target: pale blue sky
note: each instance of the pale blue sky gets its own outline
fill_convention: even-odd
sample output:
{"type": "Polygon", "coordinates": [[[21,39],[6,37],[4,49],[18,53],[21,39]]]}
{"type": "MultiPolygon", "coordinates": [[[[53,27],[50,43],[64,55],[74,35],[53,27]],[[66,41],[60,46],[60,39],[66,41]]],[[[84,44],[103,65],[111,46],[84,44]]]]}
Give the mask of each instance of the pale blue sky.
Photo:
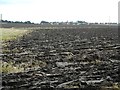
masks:
{"type": "Polygon", "coordinates": [[[30,21],[39,23],[41,20],[52,21],[72,21],[83,20],[89,22],[109,22],[109,20],[112,22],[118,22],[118,1],[120,0],[0,0],[0,13],[4,14],[3,15],[3,19],[11,20],[16,21],[25,21],[30,20],[30,21]]]}

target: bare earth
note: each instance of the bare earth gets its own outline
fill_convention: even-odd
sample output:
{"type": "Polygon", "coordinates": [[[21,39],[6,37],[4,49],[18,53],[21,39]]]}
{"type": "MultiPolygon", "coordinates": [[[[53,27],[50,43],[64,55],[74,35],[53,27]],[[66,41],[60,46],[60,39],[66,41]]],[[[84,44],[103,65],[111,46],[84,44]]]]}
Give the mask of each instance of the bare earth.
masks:
{"type": "Polygon", "coordinates": [[[6,52],[3,52],[3,61],[6,62],[12,62],[14,66],[22,68],[24,68],[24,72],[14,73],[8,73],[10,74],[3,73],[2,77],[3,79],[2,84],[3,82],[3,90],[42,90],[46,90],[51,88],[51,90],[55,90],[63,88],[65,90],[71,90],[74,88],[85,90],[119,90],[120,88],[120,45],[118,42],[118,33],[116,28],[104,28],[100,27],[102,28],[88,28],[70,29],[44,30],[34,30],[34,31],[22,36],[21,38],[14,40],[8,41],[9,45],[8,45],[3,48],[6,52]]]}

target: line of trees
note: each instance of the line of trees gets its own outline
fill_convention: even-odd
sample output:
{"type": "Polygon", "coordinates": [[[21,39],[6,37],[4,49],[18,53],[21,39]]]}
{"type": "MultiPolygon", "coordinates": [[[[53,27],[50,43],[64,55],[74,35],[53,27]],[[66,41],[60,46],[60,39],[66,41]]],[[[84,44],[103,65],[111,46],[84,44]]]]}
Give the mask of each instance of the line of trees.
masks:
{"type": "Polygon", "coordinates": [[[23,21],[11,21],[5,20],[1,20],[1,22],[6,23],[15,23],[28,24],[33,24],[35,23],[31,23],[30,21],[21,22],[23,21]]]}
{"type": "MultiPolygon", "coordinates": [[[[80,21],[72,22],[51,22],[45,21],[41,21],[40,24],[116,24],[118,23],[109,22],[111,23],[105,22],[107,23],[97,23],[99,22],[92,23],[88,23],[84,21],[80,21]]],[[[12,21],[4,20],[0,20],[4,23],[15,23],[28,24],[36,24],[30,21],[24,21],[26,22],[20,21],[12,21]]]]}

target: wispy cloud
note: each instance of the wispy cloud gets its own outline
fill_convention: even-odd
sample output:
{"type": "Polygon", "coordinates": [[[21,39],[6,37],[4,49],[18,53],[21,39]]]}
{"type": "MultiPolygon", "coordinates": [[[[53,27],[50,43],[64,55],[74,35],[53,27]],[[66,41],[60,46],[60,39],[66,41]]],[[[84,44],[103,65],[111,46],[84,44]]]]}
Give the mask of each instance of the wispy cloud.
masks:
{"type": "Polygon", "coordinates": [[[8,2],[7,0],[0,0],[0,5],[4,5],[9,3],[8,2]]]}
{"type": "Polygon", "coordinates": [[[4,5],[15,4],[23,4],[32,3],[33,0],[0,0],[0,5],[4,5]]]}

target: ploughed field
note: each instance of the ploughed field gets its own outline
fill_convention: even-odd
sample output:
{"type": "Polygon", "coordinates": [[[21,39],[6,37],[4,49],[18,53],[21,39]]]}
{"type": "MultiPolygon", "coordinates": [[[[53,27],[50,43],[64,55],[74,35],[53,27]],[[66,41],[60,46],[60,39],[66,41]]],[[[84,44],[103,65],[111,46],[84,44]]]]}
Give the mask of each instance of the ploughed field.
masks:
{"type": "Polygon", "coordinates": [[[6,42],[6,45],[3,46],[3,62],[12,63],[13,66],[21,69],[22,68],[23,70],[19,72],[15,73],[3,73],[2,78],[2,89],[5,90],[41,90],[54,89],[54,90],[63,88],[64,89],[69,90],[75,88],[79,88],[83,90],[119,90],[120,88],[120,45],[118,42],[118,35],[117,28],[111,28],[87,28],[71,29],[67,29],[61,30],[63,29],[51,30],[34,30],[26,35],[22,36],[22,37],[15,40],[11,40],[6,42]]]}

